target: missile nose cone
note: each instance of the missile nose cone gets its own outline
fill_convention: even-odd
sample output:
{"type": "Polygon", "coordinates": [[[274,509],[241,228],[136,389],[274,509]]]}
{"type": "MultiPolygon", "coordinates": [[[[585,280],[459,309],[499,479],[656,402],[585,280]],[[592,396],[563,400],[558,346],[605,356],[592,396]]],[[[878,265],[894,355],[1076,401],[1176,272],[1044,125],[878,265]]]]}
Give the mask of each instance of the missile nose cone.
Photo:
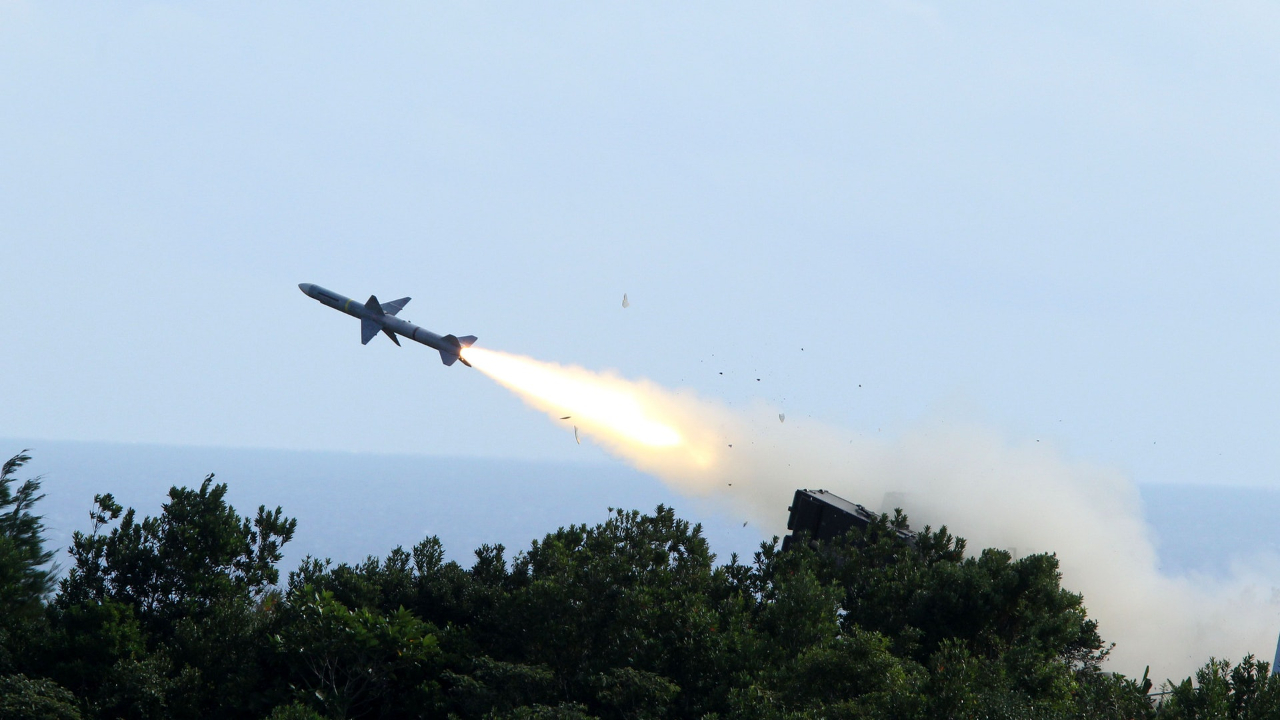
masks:
{"type": "Polygon", "coordinates": [[[300,283],[298,286],[301,291],[309,296],[311,295],[311,291],[312,285],[309,283],[300,283]]]}

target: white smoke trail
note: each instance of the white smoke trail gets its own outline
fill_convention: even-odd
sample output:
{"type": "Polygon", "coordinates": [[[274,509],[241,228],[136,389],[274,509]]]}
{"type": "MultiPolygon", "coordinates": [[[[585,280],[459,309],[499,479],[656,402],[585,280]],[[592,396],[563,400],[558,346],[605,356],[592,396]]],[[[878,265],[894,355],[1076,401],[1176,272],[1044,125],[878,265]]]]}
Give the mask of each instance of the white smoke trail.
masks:
{"type": "Polygon", "coordinates": [[[1134,484],[1117,472],[1068,460],[1043,443],[1015,447],[988,429],[931,422],[895,440],[868,437],[797,418],[780,424],[777,409],[762,404],[748,411],[731,411],[719,403],[651,383],[474,348],[466,354],[475,366],[554,419],[568,415],[587,438],[682,493],[716,498],[751,516],[757,526],[778,534],[785,532],[784,510],[796,488],[824,488],[879,512],[886,493],[894,493],[914,526],[946,524],[953,533],[968,539],[971,552],[988,547],[1015,549],[1018,555],[1054,551],[1060,560],[1064,587],[1082,594],[1105,639],[1117,643],[1108,667],[1129,675],[1139,675],[1149,663],[1154,681],[1184,678],[1212,656],[1237,660],[1248,652],[1268,660],[1280,622],[1280,573],[1271,568],[1236,568],[1230,581],[1160,574],[1154,545],[1134,484]]]}

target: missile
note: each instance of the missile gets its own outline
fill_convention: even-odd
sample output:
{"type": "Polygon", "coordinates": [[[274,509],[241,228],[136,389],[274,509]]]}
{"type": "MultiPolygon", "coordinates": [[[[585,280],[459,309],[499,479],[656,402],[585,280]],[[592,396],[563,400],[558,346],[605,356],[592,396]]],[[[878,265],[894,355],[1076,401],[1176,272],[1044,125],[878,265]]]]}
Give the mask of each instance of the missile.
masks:
{"type": "Polygon", "coordinates": [[[397,335],[413,340],[439,351],[443,363],[448,367],[458,360],[470,368],[470,364],[461,354],[463,349],[474,344],[478,338],[471,336],[438,335],[397,317],[398,312],[411,300],[407,297],[381,304],[373,294],[364,304],[309,282],[298,286],[303,293],[325,305],[361,320],[361,343],[366,344],[380,332],[386,334],[396,345],[400,345],[397,335]]]}

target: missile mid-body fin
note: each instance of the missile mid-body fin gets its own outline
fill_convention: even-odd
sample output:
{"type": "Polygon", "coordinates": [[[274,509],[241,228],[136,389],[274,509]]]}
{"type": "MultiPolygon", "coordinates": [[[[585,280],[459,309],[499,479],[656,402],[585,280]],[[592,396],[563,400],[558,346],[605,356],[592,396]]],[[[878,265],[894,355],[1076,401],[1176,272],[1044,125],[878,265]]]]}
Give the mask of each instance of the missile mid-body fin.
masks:
{"type": "Polygon", "coordinates": [[[396,300],[381,304],[381,308],[386,314],[394,316],[412,299],[408,297],[404,297],[396,300]]]}
{"type": "MultiPolygon", "coordinates": [[[[380,331],[387,335],[396,345],[401,345],[393,332],[382,324],[381,319],[389,313],[384,312],[383,305],[378,302],[376,296],[371,295],[364,308],[370,317],[362,318],[362,344],[366,344],[380,331]]],[[[403,306],[402,302],[400,306],[395,307],[395,313],[403,306]]],[[[407,303],[407,298],[402,301],[407,303]]],[[[394,312],[388,314],[394,315],[394,312]]]]}
{"type": "Polygon", "coordinates": [[[361,343],[367,345],[373,337],[377,335],[383,328],[379,323],[374,320],[367,318],[361,319],[361,343]]]}

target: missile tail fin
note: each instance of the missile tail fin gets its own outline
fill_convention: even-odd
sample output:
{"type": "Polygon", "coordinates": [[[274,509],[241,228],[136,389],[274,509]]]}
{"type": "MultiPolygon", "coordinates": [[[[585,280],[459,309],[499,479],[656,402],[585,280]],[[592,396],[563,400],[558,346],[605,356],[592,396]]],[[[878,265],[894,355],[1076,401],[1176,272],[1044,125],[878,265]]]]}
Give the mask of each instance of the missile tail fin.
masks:
{"type": "MultiPolygon", "coordinates": [[[[476,336],[468,335],[457,338],[462,348],[471,347],[478,339],[476,336]]],[[[470,362],[459,354],[459,360],[468,367],[472,367],[470,362]]]]}
{"type": "Polygon", "coordinates": [[[397,346],[401,346],[394,332],[387,328],[383,327],[382,332],[388,336],[397,346]]]}
{"type": "Polygon", "coordinates": [[[469,347],[478,339],[474,336],[464,336],[462,339],[451,334],[443,336],[442,340],[450,347],[440,350],[441,357],[444,364],[448,366],[459,360],[466,366],[471,367],[471,365],[465,358],[461,357],[461,352],[464,347],[469,347]]]}
{"type": "Polygon", "coordinates": [[[367,345],[373,337],[377,335],[382,329],[379,323],[371,319],[361,319],[361,343],[367,345]]]}
{"type": "Polygon", "coordinates": [[[385,314],[381,304],[378,301],[375,295],[371,295],[369,299],[365,304],[365,308],[375,317],[381,316],[385,314]]]}

